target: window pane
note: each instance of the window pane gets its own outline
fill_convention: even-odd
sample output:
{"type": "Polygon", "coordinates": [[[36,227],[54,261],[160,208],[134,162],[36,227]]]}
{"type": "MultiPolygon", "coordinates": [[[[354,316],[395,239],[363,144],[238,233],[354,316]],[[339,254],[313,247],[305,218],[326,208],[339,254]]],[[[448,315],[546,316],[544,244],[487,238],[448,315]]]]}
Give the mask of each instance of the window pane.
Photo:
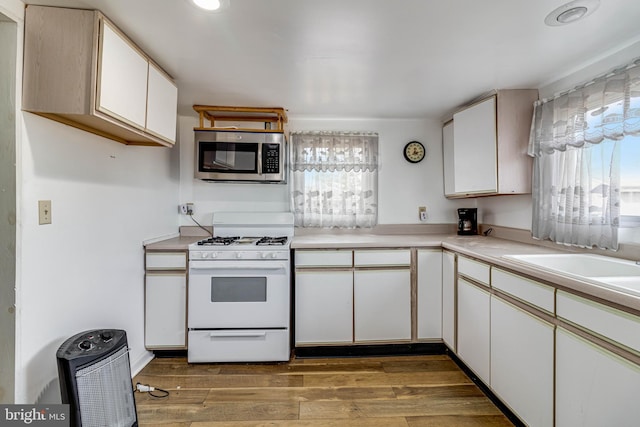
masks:
{"type": "Polygon", "coordinates": [[[621,144],[621,215],[630,216],[640,216],[640,136],[626,136],[621,144]]]}

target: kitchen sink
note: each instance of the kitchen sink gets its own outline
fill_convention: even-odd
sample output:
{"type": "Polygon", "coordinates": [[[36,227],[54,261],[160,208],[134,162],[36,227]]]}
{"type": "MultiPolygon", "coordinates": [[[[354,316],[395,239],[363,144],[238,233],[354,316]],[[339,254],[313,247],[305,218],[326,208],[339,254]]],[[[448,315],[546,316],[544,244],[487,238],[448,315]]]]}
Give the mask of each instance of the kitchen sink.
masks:
{"type": "Polygon", "coordinates": [[[636,262],[598,255],[586,254],[524,254],[522,255],[504,255],[503,258],[557,273],[592,282],[610,288],[640,296],[640,265],[636,262]]]}

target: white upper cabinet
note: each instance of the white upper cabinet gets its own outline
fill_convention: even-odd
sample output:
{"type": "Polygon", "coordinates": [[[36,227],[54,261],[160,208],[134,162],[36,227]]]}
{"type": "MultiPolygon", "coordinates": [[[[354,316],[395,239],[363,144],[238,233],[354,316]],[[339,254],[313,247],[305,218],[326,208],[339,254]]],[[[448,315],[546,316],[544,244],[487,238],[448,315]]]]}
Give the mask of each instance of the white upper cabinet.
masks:
{"type": "Polygon", "coordinates": [[[497,192],[496,104],[496,97],[491,97],[454,115],[454,127],[453,131],[454,137],[454,169],[453,173],[455,193],[493,193],[497,192]]]}
{"type": "Polygon", "coordinates": [[[22,109],[125,144],[171,146],[175,144],[177,115],[177,89],[171,78],[167,75],[119,29],[98,11],[27,5],[25,16],[23,101],[22,109]]]}
{"type": "Polygon", "coordinates": [[[176,136],[176,123],[177,111],[176,111],[178,92],[177,87],[161,70],[152,63],[150,63],[148,77],[147,111],[146,122],[146,131],[168,140],[175,140],[176,136]]]}
{"type": "Polygon", "coordinates": [[[454,125],[453,121],[449,121],[444,125],[442,130],[443,146],[444,181],[444,194],[447,196],[451,196],[455,195],[455,189],[454,170],[453,166],[454,162],[454,133],[453,135],[454,125]]]}
{"type": "Polygon", "coordinates": [[[532,160],[527,154],[528,141],[533,111],[533,104],[538,98],[537,90],[533,89],[501,90],[490,96],[455,113],[452,122],[448,122],[443,129],[444,192],[447,197],[472,197],[505,194],[526,194],[531,192],[531,182],[532,160]]]}
{"type": "Polygon", "coordinates": [[[101,19],[100,36],[101,43],[99,53],[97,100],[97,109],[108,114],[113,115],[141,129],[145,129],[147,98],[147,83],[149,64],[147,59],[143,56],[124,39],[111,24],[101,19]]]}

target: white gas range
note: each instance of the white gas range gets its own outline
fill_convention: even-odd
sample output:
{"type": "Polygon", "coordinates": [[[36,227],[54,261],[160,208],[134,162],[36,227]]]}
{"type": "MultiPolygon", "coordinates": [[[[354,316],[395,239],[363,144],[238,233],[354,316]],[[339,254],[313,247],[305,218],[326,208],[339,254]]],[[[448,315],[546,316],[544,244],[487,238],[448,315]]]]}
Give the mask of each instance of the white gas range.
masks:
{"type": "Polygon", "coordinates": [[[290,241],[293,235],[293,214],[286,212],[215,212],[213,218],[214,236],[189,245],[188,337],[188,359],[189,363],[224,362],[283,361],[289,360],[290,350],[290,241]]]}

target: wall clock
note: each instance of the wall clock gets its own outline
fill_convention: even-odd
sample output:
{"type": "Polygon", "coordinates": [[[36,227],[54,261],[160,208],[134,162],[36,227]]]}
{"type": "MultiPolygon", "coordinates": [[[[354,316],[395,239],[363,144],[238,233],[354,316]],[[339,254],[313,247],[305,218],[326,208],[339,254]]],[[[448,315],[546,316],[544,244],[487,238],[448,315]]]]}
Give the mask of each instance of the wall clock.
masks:
{"type": "Polygon", "coordinates": [[[426,154],[426,150],[422,143],[415,141],[411,141],[405,145],[403,154],[406,160],[412,163],[417,163],[423,160],[426,154]]]}

